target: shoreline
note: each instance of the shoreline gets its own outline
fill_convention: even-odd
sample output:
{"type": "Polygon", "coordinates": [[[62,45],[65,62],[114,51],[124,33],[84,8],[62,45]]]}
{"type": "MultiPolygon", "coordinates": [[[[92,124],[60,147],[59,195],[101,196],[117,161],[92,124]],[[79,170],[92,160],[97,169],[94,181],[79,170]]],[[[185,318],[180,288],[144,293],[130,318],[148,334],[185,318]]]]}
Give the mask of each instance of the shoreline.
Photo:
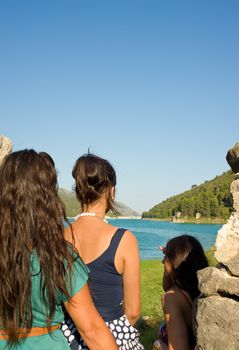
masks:
{"type": "Polygon", "coordinates": [[[226,220],[218,218],[213,219],[209,218],[203,218],[197,219],[189,218],[177,219],[167,218],[163,219],[155,218],[142,218],[142,220],[154,221],[169,222],[174,224],[174,223],[178,224],[182,223],[187,224],[208,224],[223,225],[227,222],[227,218],[226,220]]]}
{"type": "Polygon", "coordinates": [[[168,222],[174,224],[174,223],[183,224],[208,224],[223,225],[228,221],[223,219],[217,218],[214,219],[210,218],[199,218],[201,219],[189,218],[176,219],[168,218],[163,219],[157,218],[147,218],[128,216],[123,216],[121,217],[106,217],[107,220],[115,220],[115,219],[119,220],[123,219],[128,220],[136,220],[151,221],[168,222]]]}
{"type": "MultiPolygon", "coordinates": [[[[174,223],[179,224],[208,224],[223,225],[228,221],[223,219],[217,218],[214,219],[210,218],[199,218],[201,219],[189,218],[176,219],[168,218],[163,219],[157,218],[143,218],[139,216],[124,216],[114,217],[106,216],[105,219],[108,220],[136,220],[151,221],[168,222],[174,224],[174,223]]],[[[68,217],[68,219],[73,220],[76,218],[74,217],[68,217]]]]}

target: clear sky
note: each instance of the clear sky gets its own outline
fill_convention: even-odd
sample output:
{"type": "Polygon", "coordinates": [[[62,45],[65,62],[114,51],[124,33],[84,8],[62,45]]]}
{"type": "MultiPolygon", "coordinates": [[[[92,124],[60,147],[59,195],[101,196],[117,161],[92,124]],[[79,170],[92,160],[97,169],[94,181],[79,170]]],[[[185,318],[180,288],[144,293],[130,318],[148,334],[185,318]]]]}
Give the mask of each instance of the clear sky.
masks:
{"type": "Polygon", "coordinates": [[[11,137],[15,149],[32,148],[49,152],[54,159],[59,172],[59,186],[71,190],[73,183],[71,169],[76,159],[91,146],[91,151],[110,160],[116,169],[118,178],[117,199],[138,211],[147,210],[159,202],[216,176],[229,169],[225,157],[227,150],[239,141],[239,44],[239,0],[44,0],[0,0],[0,134],[11,137]]]}

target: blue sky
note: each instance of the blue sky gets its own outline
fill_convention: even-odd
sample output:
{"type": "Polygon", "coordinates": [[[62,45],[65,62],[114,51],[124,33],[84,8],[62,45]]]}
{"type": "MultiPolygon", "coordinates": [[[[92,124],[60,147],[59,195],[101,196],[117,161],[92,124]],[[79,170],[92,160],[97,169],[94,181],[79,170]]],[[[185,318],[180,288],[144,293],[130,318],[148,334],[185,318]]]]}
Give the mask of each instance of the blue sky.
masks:
{"type": "Polygon", "coordinates": [[[42,0],[35,1],[1,0],[0,8],[0,133],[13,139],[14,149],[30,148],[47,151],[53,156],[59,172],[59,186],[70,190],[73,183],[71,172],[74,161],[91,146],[91,151],[110,160],[115,167],[118,175],[117,199],[138,211],[147,210],[159,202],[216,176],[229,169],[225,157],[227,150],[239,140],[238,94],[239,82],[239,2],[235,0],[84,0],[42,0]]]}

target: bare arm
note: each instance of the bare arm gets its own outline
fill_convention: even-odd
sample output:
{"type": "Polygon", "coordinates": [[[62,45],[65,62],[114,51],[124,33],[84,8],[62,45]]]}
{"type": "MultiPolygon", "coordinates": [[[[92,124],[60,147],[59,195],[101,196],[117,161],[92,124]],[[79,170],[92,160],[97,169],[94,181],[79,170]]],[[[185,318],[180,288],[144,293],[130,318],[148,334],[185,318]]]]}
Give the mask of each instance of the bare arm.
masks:
{"type": "Polygon", "coordinates": [[[136,237],[129,231],[127,231],[123,240],[122,241],[121,250],[123,253],[123,259],[124,263],[123,268],[123,277],[124,299],[124,311],[130,323],[134,325],[138,318],[140,313],[140,262],[138,245],[136,237]]]}
{"type": "Polygon", "coordinates": [[[163,309],[166,323],[168,335],[168,350],[190,350],[188,335],[188,330],[180,305],[174,291],[169,290],[164,296],[162,301],[163,305],[163,309]]]}
{"type": "Polygon", "coordinates": [[[115,340],[105,323],[98,313],[94,305],[90,295],[89,289],[87,283],[79,292],[68,301],[64,303],[67,311],[72,319],[85,342],[90,349],[97,350],[118,350],[118,346],[116,345],[115,340]]]}

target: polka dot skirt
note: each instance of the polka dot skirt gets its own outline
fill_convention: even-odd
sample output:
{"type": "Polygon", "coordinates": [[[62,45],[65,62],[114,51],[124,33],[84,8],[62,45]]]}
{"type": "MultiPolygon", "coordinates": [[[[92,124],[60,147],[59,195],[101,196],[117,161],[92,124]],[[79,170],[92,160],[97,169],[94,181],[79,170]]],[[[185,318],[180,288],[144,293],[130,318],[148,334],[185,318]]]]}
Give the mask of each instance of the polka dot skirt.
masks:
{"type": "MultiPolygon", "coordinates": [[[[117,345],[119,346],[119,350],[144,350],[143,345],[139,341],[139,334],[138,330],[131,325],[125,315],[124,315],[118,319],[111,321],[106,323],[116,340],[117,345]]],[[[82,339],[75,326],[70,318],[62,324],[61,329],[69,344],[72,350],[87,350],[89,349],[82,339]]]]}

